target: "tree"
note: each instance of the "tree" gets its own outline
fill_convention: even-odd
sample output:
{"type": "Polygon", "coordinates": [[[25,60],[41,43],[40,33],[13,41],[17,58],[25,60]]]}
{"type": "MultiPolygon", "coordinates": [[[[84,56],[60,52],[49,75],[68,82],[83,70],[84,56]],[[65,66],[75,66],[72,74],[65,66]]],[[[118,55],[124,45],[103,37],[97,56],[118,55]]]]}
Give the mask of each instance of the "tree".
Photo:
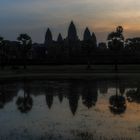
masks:
{"type": "Polygon", "coordinates": [[[5,94],[6,92],[5,87],[3,83],[1,83],[0,86],[0,108],[1,110],[4,106],[6,102],[6,98],[5,94]]]}
{"type": "Polygon", "coordinates": [[[122,26],[118,26],[116,29],[116,32],[111,32],[108,36],[107,41],[108,39],[108,47],[110,50],[114,50],[118,51],[124,47],[124,40],[123,31],[123,27],[122,26]]]}
{"type": "Polygon", "coordinates": [[[22,45],[22,55],[23,59],[24,69],[26,69],[26,62],[29,55],[28,55],[30,51],[32,45],[32,41],[31,37],[26,34],[20,34],[18,38],[17,37],[18,42],[19,40],[22,45]]]}
{"type": "Polygon", "coordinates": [[[112,95],[109,100],[110,106],[109,105],[110,111],[114,114],[121,114],[125,112],[126,108],[126,103],[125,98],[121,95],[119,95],[115,94],[117,95],[112,95]]]}
{"type": "Polygon", "coordinates": [[[4,64],[3,60],[4,62],[4,38],[0,36],[0,59],[1,63],[0,61],[1,65],[1,69],[5,68],[4,67],[3,63],[4,64]]]}
{"type": "Polygon", "coordinates": [[[108,43],[108,48],[113,51],[114,59],[115,67],[115,71],[119,70],[118,69],[118,64],[117,66],[118,61],[118,57],[117,59],[119,51],[124,48],[124,40],[123,31],[123,27],[122,26],[118,26],[116,29],[116,32],[112,32],[108,35],[107,39],[108,43]]]}
{"type": "Polygon", "coordinates": [[[140,44],[140,37],[136,37],[134,38],[130,38],[126,39],[125,43],[125,47],[130,50],[136,51],[140,51],[140,46],[139,48],[140,44]]]}
{"type": "Polygon", "coordinates": [[[139,86],[136,90],[132,89],[128,90],[126,94],[128,102],[133,102],[140,103],[140,89],[139,86]]]}
{"type": "Polygon", "coordinates": [[[116,94],[111,96],[110,95],[109,101],[110,105],[109,108],[111,112],[111,113],[116,114],[121,114],[125,112],[126,108],[126,100],[122,93],[118,93],[118,80],[116,77],[116,94]]]}
{"type": "Polygon", "coordinates": [[[101,50],[106,50],[107,48],[107,46],[105,42],[100,42],[98,45],[98,49],[101,50]]]}
{"type": "Polygon", "coordinates": [[[21,96],[19,97],[18,98],[16,102],[18,108],[21,113],[25,113],[29,112],[32,108],[33,104],[33,100],[29,93],[25,91],[25,88],[24,90],[24,94],[22,98],[21,96]]]}
{"type": "Polygon", "coordinates": [[[0,36],[0,47],[2,44],[4,39],[2,39],[4,38],[0,36]]]}
{"type": "Polygon", "coordinates": [[[84,83],[82,94],[82,100],[83,104],[89,108],[92,108],[90,107],[95,106],[98,98],[97,85],[96,81],[90,82],[92,81],[88,80],[84,83]]]}

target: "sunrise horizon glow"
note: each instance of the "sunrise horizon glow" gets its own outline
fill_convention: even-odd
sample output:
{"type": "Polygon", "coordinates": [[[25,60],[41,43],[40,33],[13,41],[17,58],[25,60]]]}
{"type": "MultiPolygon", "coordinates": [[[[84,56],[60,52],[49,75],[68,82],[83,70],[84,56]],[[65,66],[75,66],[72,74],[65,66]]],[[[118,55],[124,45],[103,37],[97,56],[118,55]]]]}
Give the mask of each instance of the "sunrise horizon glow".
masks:
{"type": "Polygon", "coordinates": [[[67,35],[68,27],[71,21],[75,21],[74,22],[76,26],[79,38],[82,39],[84,29],[89,26],[90,31],[95,33],[97,38],[98,42],[106,41],[107,35],[111,32],[115,30],[116,26],[121,25],[124,29],[124,34],[125,38],[132,37],[136,37],[140,36],[140,11],[139,9],[140,5],[140,1],[134,0],[122,0],[124,1],[116,0],[109,1],[107,0],[100,0],[96,1],[90,0],[78,0],[74,1],[62,0],[26,0],[22,1],[16,0],[2,0],[0,3],[0,17],[1,21],[0,32],[0,36],[2,36],[6,39],[12,40],[16,40],[17,36],[21,33],[25,33],[29,34],[32,38],[34,42],[44,43],[44,36],[46,31],[48,27],[52,30],[53,38],[55,41],[59,33],[62,33],[64,39],[67,35]]]}

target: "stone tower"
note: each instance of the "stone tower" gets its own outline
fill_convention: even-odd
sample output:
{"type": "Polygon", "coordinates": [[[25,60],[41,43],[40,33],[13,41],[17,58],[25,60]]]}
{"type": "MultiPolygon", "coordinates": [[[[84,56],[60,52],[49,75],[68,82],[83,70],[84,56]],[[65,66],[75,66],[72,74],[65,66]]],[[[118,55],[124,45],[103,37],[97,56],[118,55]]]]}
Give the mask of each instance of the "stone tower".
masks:
{"type": "Polygon", "coordinates": [[[45,47],[46,47],[52,44],[53,40],[52,39],[52,34],[49,28],[48,28],[45,35],[45,43],[44,41],[45,47]]]}
{"type": "Polygon", "coordinates": [[[73,20],[70,24],[68,31],[68,38],[67,36],[68,41],[74,42],[72,41],[77,41],[78,39],[76,28],[73,22],[73,20]]]}
{"type": "Polygon", "coordinates": [[[90,32],[88,28],[86,28],[84,32],[83,40],[86,41],[91,41],[91,39],[92,37],[90,32]]]}

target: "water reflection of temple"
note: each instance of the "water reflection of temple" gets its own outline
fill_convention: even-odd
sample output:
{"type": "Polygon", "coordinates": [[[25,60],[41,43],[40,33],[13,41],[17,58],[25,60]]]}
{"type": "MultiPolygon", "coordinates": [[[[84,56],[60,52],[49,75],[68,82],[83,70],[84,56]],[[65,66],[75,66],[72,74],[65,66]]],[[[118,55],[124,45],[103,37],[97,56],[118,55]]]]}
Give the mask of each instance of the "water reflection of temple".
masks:
{"type": "Polygon", "coordinates": [[[22,112],[26,113],[30,111],[31,111],[33,104],[33,100],[32,96],[36,96],[43,95],[46,100],[46,105],[50,110],[53,104],[54,97],[57,97],[61,104],[62,102],[63,104],[63,98],[67,98],[69,105],[69,107],[73,115],[77,112],[78,104],[81,97],[83,105],[87,107],[87,109],[96,106],[96,105],[98,101],[98,95],[101,94],[107,94],[109,88],[113,88],[117,90],[113,92],[111,96],[109,102],[111,106],[110,110],[112,113],[119,114],[119,112],[124,113],[126,108],[122,105],[125,105],[125,102],[126,98],[129,102],[133,102],[140,103],[140,84],[135,82],[135,84],[130,82],[126,80],[125,81],[118,79],[105,80],[101,79],[95,79],[91,80],[67,80],[53,81],[49,80],[35,81],[29,81],[10,83],[5,82],[0,83],[0,108],[3,108],[8,102],[12,101],[15,96],[16,100],[16,104],[20,112],[22,112]],[[18,94],[21,90],[22,88],[23,94],[19,96],[18,94]],[[130,90],[125,90],[128,89],[130,90]],[[118,109],[117,111],[115,110],[118,109]]]}

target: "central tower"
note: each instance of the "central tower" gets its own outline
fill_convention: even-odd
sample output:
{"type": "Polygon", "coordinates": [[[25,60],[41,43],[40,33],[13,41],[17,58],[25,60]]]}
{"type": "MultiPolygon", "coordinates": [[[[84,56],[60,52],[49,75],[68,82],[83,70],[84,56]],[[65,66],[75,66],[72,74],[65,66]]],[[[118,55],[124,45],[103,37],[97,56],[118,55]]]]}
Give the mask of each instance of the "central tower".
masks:
{"type": "Polygon", "coordinates": [[[67,36],[68,40],[69,41],[73,41],[71,42],[76,41],[78,40],[78,38],[76,28],[72,20],[71,22],[68,29],[68,38],[67,36]]]}

